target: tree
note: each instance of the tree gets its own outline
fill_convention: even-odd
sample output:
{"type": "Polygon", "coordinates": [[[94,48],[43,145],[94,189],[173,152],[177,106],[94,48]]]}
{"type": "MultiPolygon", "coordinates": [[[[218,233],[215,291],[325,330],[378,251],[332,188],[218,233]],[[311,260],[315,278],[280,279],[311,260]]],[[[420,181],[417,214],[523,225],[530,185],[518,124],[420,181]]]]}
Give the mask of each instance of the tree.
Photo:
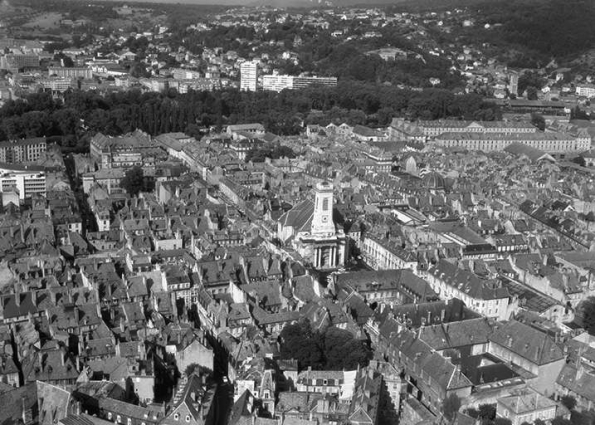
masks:
{"type": "Polygon", "coordinates": [[[452,421],[461,406],[461,401],[459,397],[455,393],[451,393],[448,397],[444,399],[443,404],[443,411],[444,415],[447,420],[452,421]]]}
{"type": "Polygon", "coordinates": [[[208,368],[197,363],[190,363],[186,368],[184,372],[184,374],[188,377],[189,377],[193,374],[205,375],[210,376],[213,372],[208,368]]]}
{"type": "Polygon", "coordinates": [[[580,304],[580,311],[582,314],[582,324],[589,334],[595,335],[595,297],[589,297],[580,304]]]}
{"type": "Polygon", "coordinates": [[[555,417],[551,422],[552,425],[573,425],[573,421],[572,423],[570,420],[562,418],[563,417],[555,417]]]}
{"type": "Polygon", "coordinates": [[[530,100],[538,100],[537,88],[533,86],[529,86],[526,91],[527,93],[527,99],[530,100]]]}
{"type": "Polygon", "coordinates": [[[135,166],[126,172],[125,176],[120,183],[120,187],[124,189],[132,196],[137,196],[140,191],[144,189],[144,175],[143,170],[140,166],[135,166]]]}
{"type": "Polygon", "coordinates": [[[544,131],[546,126],[546,123],[544,117],[540,114],[536,113],[532,113],[531,116],[531,124],[538,128],[539,130],[544,131]]]}
{"type": "Polygon", "coordinates": [[[372,353],[365,342],[357,339],[348,331],[332,327],[323,332],[313,331],[308,320],[296,324],[285,326],[280,335],[280,347],[281,357],[287,359],[297,359],[300,368],[311,367],[315,369],[348,370],[352,370],[358,367],[367,365],[372,353]]]}
{"type": "Polygon", "coordinates": [[[332,327],[324,333],[324,354],[326,361],[326,367],[334,370],[344,369],[348,370],[357,368],[357,366],[366,364],[369,360],[371,352],[365,344],[354,338],[352,334],[348,331],[332,327]]]}
{"type": "Polygon", "coordinates": [[[281,357],[285,359],[296,359],[300,368],[312,367],[317,369],[321,367],[323,363],[323,354],[316,333],[311,331],[310,324],[307,320],[296,324],[285,326],[280,335],[280,339],[281,343],[280,350],[281,357]]]}
{"type": "Polygon", "coordinates": [[[495,419],[496,413],[496,406],[491,404],[481,404],[483,405],[479,405],[478,410],[479,418],[483,420],[487,420],[491,421],[495,419]]]}
{"type": "Polygon", "coordinates": [[[573,410],[576,406],[577,402],[575,398],[573,396],[569,395],[564,395],[566,396],[562,396],[560,400],[563,405],[569,410],[573,410]]]}

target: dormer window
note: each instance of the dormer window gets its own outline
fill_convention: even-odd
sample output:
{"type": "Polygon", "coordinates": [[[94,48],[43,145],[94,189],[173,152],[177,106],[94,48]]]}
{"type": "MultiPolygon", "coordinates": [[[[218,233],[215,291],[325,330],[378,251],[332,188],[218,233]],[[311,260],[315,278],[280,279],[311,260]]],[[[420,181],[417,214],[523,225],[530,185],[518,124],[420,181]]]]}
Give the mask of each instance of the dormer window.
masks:
{"type": "Polygon", "coordinates": [[[178,421],[179,419],[179,415],[180,414],[176,413],[174,415],[174,420],[178,421]]]}
{"type": "Polygon", "coordinates": [[[188,415],[186,417],[186,422],[190,422],[191,417],[188,415]]]}

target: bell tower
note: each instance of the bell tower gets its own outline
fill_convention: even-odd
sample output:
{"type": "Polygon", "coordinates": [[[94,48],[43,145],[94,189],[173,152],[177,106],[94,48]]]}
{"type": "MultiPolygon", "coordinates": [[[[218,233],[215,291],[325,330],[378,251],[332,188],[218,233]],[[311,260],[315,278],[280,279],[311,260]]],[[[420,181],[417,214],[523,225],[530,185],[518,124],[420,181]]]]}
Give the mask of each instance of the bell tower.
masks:
{"type": "Polygon", "coordinates": [[[314,211],[312,220],[311,231],[311,235],[324,235],[335,234],[336,230],[333,220],[333,185],[328,182],[320,182],[322,183],[317,183],[316,188],[314,204],[314,211]]]}

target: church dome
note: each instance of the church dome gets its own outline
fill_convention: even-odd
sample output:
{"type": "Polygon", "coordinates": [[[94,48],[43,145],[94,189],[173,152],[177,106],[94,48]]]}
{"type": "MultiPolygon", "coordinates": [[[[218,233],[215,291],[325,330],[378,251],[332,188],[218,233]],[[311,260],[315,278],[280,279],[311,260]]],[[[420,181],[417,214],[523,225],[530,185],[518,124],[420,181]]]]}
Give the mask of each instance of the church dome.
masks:
{"type": "Polygon", "coordinates": [[[429,190],[433,190],[444,191],[446,186],[445,185],[445,181],[443,177],[439,173],[435,172],[430,172],[423,177],[423,184],[425,188],[429,190]]]}

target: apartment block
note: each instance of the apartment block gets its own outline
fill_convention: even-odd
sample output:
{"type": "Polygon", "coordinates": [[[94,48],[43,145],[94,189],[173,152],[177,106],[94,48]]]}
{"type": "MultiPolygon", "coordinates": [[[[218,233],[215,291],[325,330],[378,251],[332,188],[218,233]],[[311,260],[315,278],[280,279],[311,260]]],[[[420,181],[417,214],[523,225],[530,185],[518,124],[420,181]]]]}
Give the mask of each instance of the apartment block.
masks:
{"type": "Polygon", "coordinates": [[[39,159],[42,154],[46,152],[47,148],[47,143],[45,138],[33,138],[29,139],[25,139],[13,141],[8,141],[0,142],[0,163],[16,164],[35,161],[39,159]]]}

